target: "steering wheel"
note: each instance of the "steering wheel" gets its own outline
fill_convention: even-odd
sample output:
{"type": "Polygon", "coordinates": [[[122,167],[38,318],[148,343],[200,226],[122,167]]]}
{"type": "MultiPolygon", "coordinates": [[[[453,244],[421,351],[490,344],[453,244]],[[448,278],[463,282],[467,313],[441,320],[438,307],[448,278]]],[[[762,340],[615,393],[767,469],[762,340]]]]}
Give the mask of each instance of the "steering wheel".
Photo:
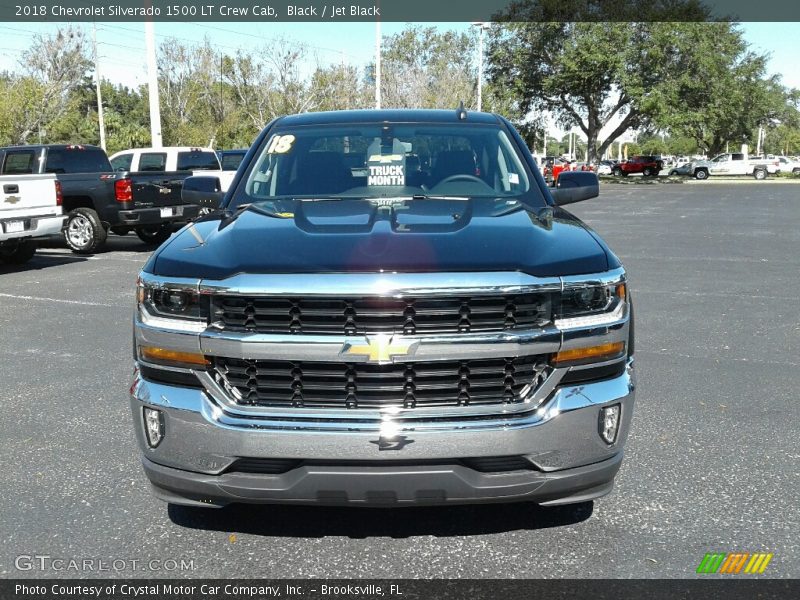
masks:
{"type": "Polygon", "coordinates": [[[456,174],[447,177],[438,182],[434,187],[438,187],[443,184],[450,183],[456,181],[465,181],[476,182],[486,186],[486,183],[481,179],[479,177],[467,174],[456,174]]]}

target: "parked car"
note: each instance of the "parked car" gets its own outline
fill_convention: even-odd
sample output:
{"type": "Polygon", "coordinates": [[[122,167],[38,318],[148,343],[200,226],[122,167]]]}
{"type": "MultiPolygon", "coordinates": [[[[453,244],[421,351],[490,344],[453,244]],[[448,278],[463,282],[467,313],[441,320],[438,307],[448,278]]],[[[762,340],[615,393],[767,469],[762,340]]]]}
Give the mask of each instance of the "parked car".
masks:
{"type": "MultiPolygon", "coordinates": [[[[62,200],[60,184],[52,174],[23,175],[0,175],[0,258],[0,263],[21,264],[31,259],[36,251],[38,238],[60,233],[64,219],[62,212],[62,200]]],[[[19,159],[14,155],[4,158],[13,172],[13,163],[19,159]]]]}
{"type": "Polygon", "coordinates": [[[235,149],[233,150],[226,150],[218,151],[218,156],[221,167],[223,171],[236,171],[247,152],[249,149],[235,149]]]}
{"type": "Polygon", "coordinates": [[[663,163],[653,155],[637,155],[615,166],[612,171],[615,176],[627,176],[631,174],[641,174],[645,176],[658,176],[659,172],[663,169],[663,163]]]}
{"type": "Polygon", "coordinates": [[[120,151],[109,157],[114,171],[159,172],[190,171],[195,175],[217,176],[220,180],[220,186],[223,191],[227,190],[235,175],[235,171],[223,170],[215,151],[210,148],[188,147],[164,147],[160,148],[145,148],[120,151]]]}
{"type": "Polygon", "coordinates": [[[569,169],[569,162],[555,156],[545,156],[542,160],[541,172],[545,180],[550,185],[555,185],[561,172],[569,169]]]}
{"type": "Polygon", "coordinates": [[[613,171],[613,168],[609,161],[601,161],[596,168],[596,173],[599,175],[612,175],[613,171]]]}
{"type": "Polygon", "coordinates": [[[711,176],[735,176],[750,175],[759,180],[764,180],[769,172],[767,159],[761,158],[751,159],[742,153],[723,153],[710,160],[696,160],[691,163],[691,173],[696,179],[704,180],[711,176]]]}
{"type": "Polygon", "coordinates": [[[586,502],[611,492],[631,423],[635,395],[633,309],[626,273],[617,257],[595,233],[561,206],[599,195],[598,177],[590,172],[561,172],[556,189],[542,185],[524,141],[506,118],[486,113],[466,113],[460,110],[371,110],[310,113],[277,118],[260,133],[234,187],[224,194],[221,212],[199,219],[154,252],[138,276],[134,322],[135,375],[130,390],[131,414],[145,472],[157,497],[172,503],[209,508],[238,502],[391,506],[526,501],[549,505],[586,502]],[[413,182],[407,179],[407,156],[432,166],[413,182]],[[344,160],[354,153],[366,162],[366,171],[344,160]]]}
{"type": "Polygon", "coordinates": [[[62,189],[64,212],[67,216],[64,228],[64,237],[68,246],[76,253],[92,253],[105,243],[109,229],[122,235],[133,229],[141,240],[149,244],[159,244],[169,237],[175,224],[183,223],[199,214],[199,206],[185,205],[180,196],[183,180],[191,175],[191,171],[175,172],[132,173],[127,171],[113,171],[106,153],[97,146],[52,144],[0,148],[0,175],[11,174],[23,178],[49,173],[54,174],[62,189]]]}
{"type": "Polygon", "coordinates": [[[779,164],[778,167],[778,172],[783,173],[787,173],[800,174],[800,161],[784,156],[778,156],[777,159],[779,164]]]}
{"type": "Polygon", "coordinates": [[[668,174],[670,176],[689,176],[693,175],[693,170],[692,163],[688,162],[684,162],[678,166],[670,168],[668,174]]]}

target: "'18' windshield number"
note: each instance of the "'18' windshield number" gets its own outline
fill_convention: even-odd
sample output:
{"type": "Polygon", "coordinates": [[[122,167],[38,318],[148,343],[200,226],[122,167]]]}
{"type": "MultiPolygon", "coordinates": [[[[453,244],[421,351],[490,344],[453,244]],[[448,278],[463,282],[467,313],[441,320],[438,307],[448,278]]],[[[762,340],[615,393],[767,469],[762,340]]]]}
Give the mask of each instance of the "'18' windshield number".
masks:
{"type": "Polygon", "coordinates": [[[290,134],[285,135],[277,135],[272,138],[268,146],[267,151],[268,154],[273,154],[275,153],[282,154],[290,151],[295,140],[295,136],[290,134]]]}

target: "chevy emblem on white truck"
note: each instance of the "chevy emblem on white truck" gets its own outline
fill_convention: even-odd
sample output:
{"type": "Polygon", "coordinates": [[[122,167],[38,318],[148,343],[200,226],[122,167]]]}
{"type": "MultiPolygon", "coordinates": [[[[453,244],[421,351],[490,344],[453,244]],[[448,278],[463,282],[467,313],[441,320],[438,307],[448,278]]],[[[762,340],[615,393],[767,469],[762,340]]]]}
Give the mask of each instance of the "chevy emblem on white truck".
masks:
{"type": "Polygon", "coordinates": [[[396,340],[390,335],[381,334],[371,338],[367,338],[366,342],[344,342],[339,356],[353,357],[358,362],[370,362],[380,364],[388,364],[394,362],[394,357],[401,357],[413,355],[419,343],[418,341],[412,342],[405,342],[401,339],[396,340]]]}

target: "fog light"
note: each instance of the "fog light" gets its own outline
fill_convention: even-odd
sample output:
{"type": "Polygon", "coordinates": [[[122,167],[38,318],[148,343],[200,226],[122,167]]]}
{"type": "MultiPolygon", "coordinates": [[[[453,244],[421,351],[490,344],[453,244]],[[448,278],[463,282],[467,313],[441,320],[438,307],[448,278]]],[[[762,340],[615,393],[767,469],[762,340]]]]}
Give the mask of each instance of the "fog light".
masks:
{"type": "Polygon", "coordinates": [[[149,408],[145,407],[143,412],[144,416],[145,431],[148,443],[153,448],[157,447],[164,437],[164,420],[162,412],[156,409],[149,408]]]}
{"type": "Polygon", "coordinates": [[[618,404],[611,406],[602,408],[600,412],[599,425],[599,432],[604,441],[610,444],[614,443],[618,431],[621,406],[618,404]]]}

